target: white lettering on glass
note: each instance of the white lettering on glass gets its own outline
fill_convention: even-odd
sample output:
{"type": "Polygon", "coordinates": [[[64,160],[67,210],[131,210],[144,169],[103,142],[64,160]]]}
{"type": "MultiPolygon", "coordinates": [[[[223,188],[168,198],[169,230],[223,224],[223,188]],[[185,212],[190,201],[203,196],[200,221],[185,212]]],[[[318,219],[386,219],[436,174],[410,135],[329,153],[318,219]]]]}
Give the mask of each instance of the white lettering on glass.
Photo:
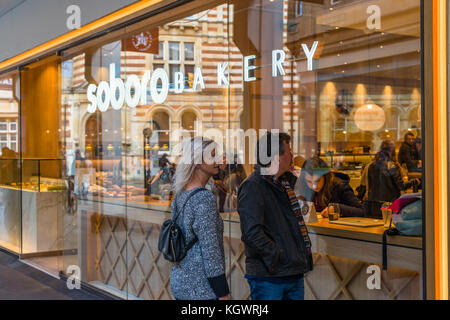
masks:
{"type": "Polygon", "coordinates": [[[310,51],[306,44],[302,44],[302,47],[304,51],[307,58],[307,65],[308,65],[307,69],[308,71],[312,71],[313,69],[313,58],[319,42],[315,40],[310,51]]]}
{"type": "MultiPolygon", "coordinates": [[[[120,110],[125,101],[129,107],[134,108],[139,104],[144,105],[148,104],[147,90],[150,89],[150,94],[154,103],[160,104],[164,103],[167,98],[169,90],[169,80],[166,71],[162,68],[158,68],[152,72],[147,69],[141,79],[136,75],[129,75],[125,83],[120,77],[116,77],[116,71],[115,64],[111,63],[109,67],[109,83],[105,81],[101,81],[98,86],[91,84],[87,87],[87,98],[90,103],[87,108],[87,112],[94,113],[98,109],[103,112],[107,110],[110,105],[115,110],[120,110]]],[[[272,50],[272,77],[282,76],[286,74],[283,65],[286,59],[286,53],[282,50],[272,50]]],[[[229,62],[217,63],[217,82],[218,86],[228,86],[230,77],[229,62]]],[[[244,56],[244,82],[256,81],[256,76],[250,76],[250,71],[259,68],[254,65],[255,55],[244,56]]],[[[313,59],[319,42],[315,41],[310,50],[306,44],[301,44],[307,58],[308,71],[313,70],[313,59]]],[[[201,69],[196,66],[194,76],[193,91],[205,89],[205,84],[201,69]]],[[[174,72],[174,92],[178,94],[184,92],[184,74],[181,72],[174,72]]]]}
{"type": "Polygon", "coordinates": [[[285,72],[283,66],[286,56],[284,50],[273,50],[272,53],[272,75],[273,77],[277,77],[279,73],[279,75],[285,75],[285,72]]]}
{"type": "Polygon", "coordinates": [[[115,64],[110,64],[110,69],[109,73],[110,79],[111,101],[111,105],[113,109],[118,110],[121,108],[124,102],[125,98],[125,88],[122,79],[118,78],[115,77],[115,64]],[[117,88],[119,91],[119,96],[120,97],[116,98],[116,94],[117,88]]]}
{"type": "Polygon", "coordinates": [[[151,77],[150,86],[151,93],[152,99],[155,103],[162,104],[166,99],[168,95],[169,83],[168,77],[167,74],[164,69],[160,68],[157,68],[153,73],[151,77]],[[161,80],[161,90],[158,92],[157,88],[158,80],[161,80]]]}
{"type": "Polygon", "coordinates": [[[111,92],[110,87],[106,81],[101,81],[98,86],[97,93],[97,101],[98,109],[102,112],[106,112],[110,104],[111,98],[111,92]]]}
{"type": "Polygon", "coordinates": [[[184,90],[183,79],[184,77],[182,72],[175,72],[174,77],[174,89],[175,93],[182,93],[184,90]]]}
{"type": "Polygon", "coordinates": [[[135,108],[138,104],[141,97],[141,86],[140,81],[137,75],[130,75],[126,81],[125,88],[125,98],[127,105],[131,108],[135,108]],[[134,87],[134,96],[132,96],[132,92],[131,88],[134,87]]]}
{"type": "Polygon", "coordinates": [[[370,15],[367,20],[367,28],[370,30],[380,30],[381,28],[381,8],[377,5],[369,5],[367,9],[367,14],[371,14],[370,15]]]}
{"type": "Polygon", "coordinates": [[[193,88],[194,92],[199,84],[200,86],[201,90],[202,89],[206,88],[205,87],[204,81],[201,69],[198,66],[195,70],[194,77],[193,88]]]}
{"type": "Polygon", "coordinates": [[[217,75],[218,73],[217,82],[218,86],[227,86],[229,85],[228,76],[229,76],[228,69],[228,62],[226,62],[222,64],[220,62],[217,66],[217,75]]]}
{"type": "Polygon", "coordinates": [[[146,105],[147,103],[147,88],[150,80],[151,74],[151,73],[148,69],[144,74],[141,81],[141,95],[140,104],[142,105],[146,105]]]}
{"type": "Polygon", "coordinates": [[[87,110],[89,113],[93,113],[96,111],[97,107],[97,99],[95,94],[97,89],[97,86],[94,84],[90,84],[87,89],[87,98],[90,103],[87,108],[87,110]]]}
{"type": "Polygon", "coordinates": [[[253,70],[257,68],[257,67],[253,65],[251,66],[249,65],[249,61],[251,60],[255,60],[256,58],[255,54],[250,56],[245,56],[244,59],[244,81],[246,82],[255,81],[256,79],[257,78],[253,76],[251,78],[249,74],[250,70],[253,70]]]}

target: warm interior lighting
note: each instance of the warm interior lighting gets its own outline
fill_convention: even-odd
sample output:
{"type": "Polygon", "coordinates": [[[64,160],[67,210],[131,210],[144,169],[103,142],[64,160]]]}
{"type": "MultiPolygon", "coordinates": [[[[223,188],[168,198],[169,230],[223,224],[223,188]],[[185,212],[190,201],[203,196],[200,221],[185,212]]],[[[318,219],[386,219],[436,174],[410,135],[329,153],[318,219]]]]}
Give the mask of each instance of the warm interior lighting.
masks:
{"type": "Polygon", "coordinates": [[[367,131],[375,131],[381,129],[385,124],[386,116],[385,118],[385,113],[383,109],[377,105],[370,103],[360,106],[355,112],[354,117],[354,121],[356,125],[360,130],[367,131]]]}

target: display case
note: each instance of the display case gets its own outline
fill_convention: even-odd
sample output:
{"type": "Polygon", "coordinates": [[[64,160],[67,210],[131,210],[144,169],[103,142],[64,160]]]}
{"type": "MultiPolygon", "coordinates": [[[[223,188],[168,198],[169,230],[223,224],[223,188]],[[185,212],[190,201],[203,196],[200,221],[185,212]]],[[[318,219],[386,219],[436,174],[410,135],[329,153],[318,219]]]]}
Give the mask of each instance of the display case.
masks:
{"type": "Polygon", "coordinates": [[[61,249],[58,239],[58,213],[65,203],[64,196],[67,189],[66,181],[61,178],[62,159],[10,159],[0,158],[0,222],[0,245],[14,252],[22,254],[31,254],[47,252],[55,252],[61,249]],[[22,232],[19,232],[21,226],[22,232]]]}
{"type": "Polygon", "coordinates": [[[16,189],[39,192],[59,192],[67,189],[67,186],[65,182],[61,177],[61,173],[62,159],[5,159],[0,158],[0,187],[6,187],[16,189]]]}

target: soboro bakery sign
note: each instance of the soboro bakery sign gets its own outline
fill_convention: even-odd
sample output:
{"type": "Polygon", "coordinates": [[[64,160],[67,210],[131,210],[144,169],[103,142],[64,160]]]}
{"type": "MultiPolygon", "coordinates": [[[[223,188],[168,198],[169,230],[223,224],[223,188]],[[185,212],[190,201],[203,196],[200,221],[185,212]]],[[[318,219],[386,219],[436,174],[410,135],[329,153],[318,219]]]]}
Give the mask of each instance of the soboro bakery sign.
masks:
{"type": "MultiPolygon", "coordinates": [[[[121,79],[116,77],[116,68],[114,63],[109,65],[110,71],[109,70],[110,77],[109,82],[105,81],[101,81],[98,85],[90,84],[87,89],[87,98],[90,103],[87,109],[88,112],[93,113],[97,110],[104,112],[111,106],[114,110],[120,110],[125,102],[131,109],[139,105],[144,105],[148,104],[147,89],[150,89],[151,100],[158,105],[164,103],[167,98],[169,91],[169,79],[165,70],[161,68],[156,69],[152,72],[147,69],[141,79],[136,75],[132,75],[128,76],[125,82],[121,79]]],[[[274,77],[286,75],[282,64],[285,62],[286,55],[283,50],[272,50],[272,76],[274,77]]],[[[243,60],[245,82],[255,81],[256,77],[252,76],[250,71],[259,68],[253,64],[257,56],[252,55],[250,56],[245,56],[243,60]]],[[[217,64],[217,86],[229,86],[229,81],[228,62],[217,64]]],[[[310,49],[306,44],[302,44],[302,48],[307,58],[307,70],[313,70],[313,58],[319,42],[315,41],[310,49]]],[[[178,94],[184,92],[184,76],[182,72],[174,72],[174,92],[178,94]]],[[[194,74],[193,90],[197,90],[199,86],[201,91],[205,86],[201,69],[196,67],[194,74]]]]}

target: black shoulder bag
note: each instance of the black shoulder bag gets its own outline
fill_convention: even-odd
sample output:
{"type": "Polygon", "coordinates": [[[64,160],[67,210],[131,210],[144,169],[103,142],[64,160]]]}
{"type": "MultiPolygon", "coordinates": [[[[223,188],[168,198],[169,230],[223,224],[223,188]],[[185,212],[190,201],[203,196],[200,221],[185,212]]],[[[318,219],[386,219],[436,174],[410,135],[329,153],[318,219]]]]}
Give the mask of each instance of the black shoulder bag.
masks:
{"type": "MultiPolygon", "coordinates": [[[[179,212],[177,208],[176,199],[173,200],[175,201],[174,208],[174,217],[165,221],[162,225],[158,243],[158,249],[163,255],[165,259],[171,262],[177,263],[182,261],[186,255],[188,251],[198,240],[197,236],[188,244],[185,243],[185,238],[182,232],[182,230],[179,226],[176,221],[179,216],[179,212]]],[[[198,188],[191,193],[186,200],[182,208],[181,213],[184,213],[184,209],[190,198],[199,192],[207,189],[204,188],[198,188]]]]}

